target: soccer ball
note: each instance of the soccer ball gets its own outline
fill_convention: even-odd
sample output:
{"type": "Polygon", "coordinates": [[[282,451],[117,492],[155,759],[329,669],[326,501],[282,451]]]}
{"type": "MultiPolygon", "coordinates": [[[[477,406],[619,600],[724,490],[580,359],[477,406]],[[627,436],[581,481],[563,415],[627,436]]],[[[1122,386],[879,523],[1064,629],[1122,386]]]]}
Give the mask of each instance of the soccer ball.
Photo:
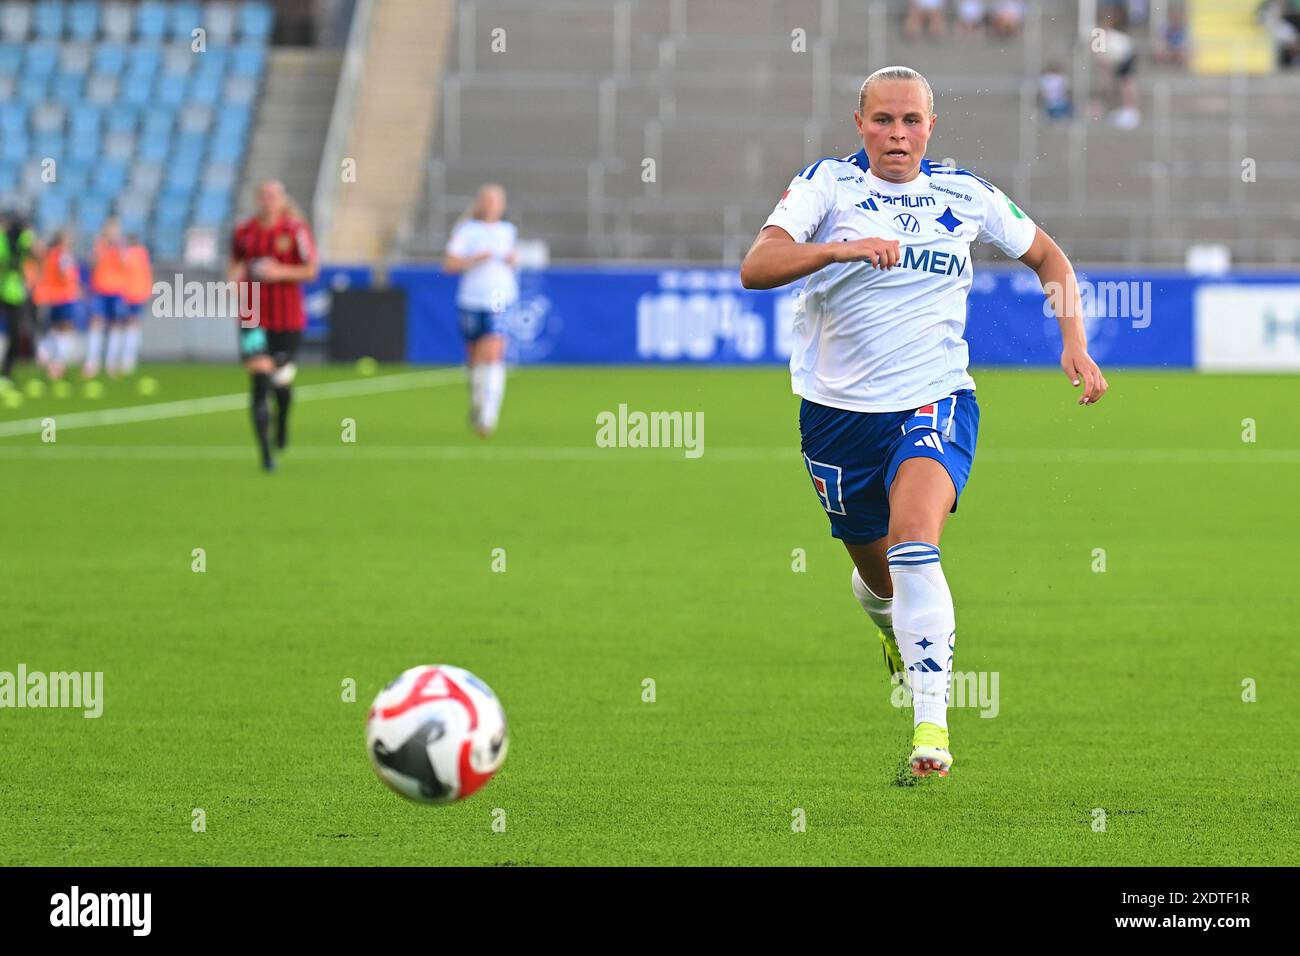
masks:
{"type": "Polygon", "coordinates": [[[382,781],[400,795],[419,802],[445,803],[467,798],[489,781],[505,760],[508,742],[506,719],[501,704],[490,688],[470,672],[454,666],[440,665],[409,668],[377,695],[367,715],[366,744],[373,768],[382,781]]]}

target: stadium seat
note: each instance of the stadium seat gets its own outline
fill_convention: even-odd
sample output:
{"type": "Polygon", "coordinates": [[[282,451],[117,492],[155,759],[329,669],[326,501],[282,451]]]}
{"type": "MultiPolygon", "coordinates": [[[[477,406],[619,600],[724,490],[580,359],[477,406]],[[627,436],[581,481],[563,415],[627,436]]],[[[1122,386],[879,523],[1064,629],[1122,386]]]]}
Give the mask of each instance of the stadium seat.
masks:
{"type": "Polygon", "coordinates": [[[169,76],[165,73],[161,73],[157,78],[154,91],[154,96],[158,102],[178,108],[188,97],[189,82],[187,77],[179,75],[169,76]]]}
{"type": "MultiPolygon", "coordinates": [[[[16,191],[18,183],[18,170],[16,165],[7,163],[0,163],[0,196],[7,196],[16,191]]],[[[7,205],[0,205],[0,208],[7,208],[7,205]]]]}
{"type": "Polygon", "coordinates": [[[237,170],[232,164],[224,162],[210,162],[204,171],[202,181],[204,191],[215,190],[229,191],[235,186],[237,175],[237,170]]]}
{"type": "Polygon", "coordinates": [[[19,71],[23,57],[23,47],[16,43],[0,43],[0,75],[16,75],[19,71]]]}
{"type": "Polygon", "coordinates": [[[128,4],[119,0],[103,4],[101,22],[101,29],[105,39],[119,44],[129,42],[132,36],[134,16],[133,8],[128,4]]]}
{"type": "Polygon", "coordinates": [[[118,91],[118,82],[116,76],[97,74],[88,78],[86,88],[86,96],[88,101],[100,106],[106,107],[116,102],[118,91]]]}
{"type": "Polygon", "coordinates": [[[59,48],[57,44],[46,42],[37,42],[26,45],[24,63],[22,68],[25,75],[40,76],[47,77],[54,73],[57,64],[59,53],[59,48]]]}
{"type": "Polygon", "coordinates": [[[208,49],[201,54],[196,55],[195,73],[200,76],[214,76],[218,79],[222,78],[228,70],[230,59],[230,47],[209,45],[208,49]]]}
{"type": "Polygon", "coordinates": [[[58,189],[65,191],[73,198],[88,189],[91,171],[89,162],[82,160],[66,159],[57,166],[57,177],[55,184],[58,189]]]}
{"type": "Polygon", "coordinates": [[[152,232],[149,244],[156,258],[162,260],[179,258],[183,249],[183,232],[181,228],[167,225],[158,225],[152,232]]]}
{"type": "Polygon", "coordinates": [[[243,39],[255,41],[259,43],[265,43],[269,40],[274,24],[274,14],[270,6],[264,3],[257,2],[243,3],[239,9],[239,17],[240,33],[243,39]]]}
{"type": "Polygon", "coordinates": [[[24,43],[29,39],[31,27],[32,5],[24,0],[9,0],[0,7],[0,38],[7,42],[16,43],[24,43]]]}
{"type": "Polygon", "coordinates": [[[124,132],[133,134],[137,127],[139,114],[136,108],[128,104],[118,101],[109,106],[106,111],[106,130],[111,133],[124,132]]]}
{"type": "Polygon", "coordinates": [[[119,91],[119,98],[121,102],[137,107],[146,105],[152,101],[152,82],[150,78],[141,76],[134,76],[129,74],[124,78],[119,91]]]}
{"type": "Polygon", "coordinates": [[[224,100],[227,104],[238,105],[250,105],[256,97],[257,89],[256,80],[243,76],[231,76],[224,83],[224,100]]]}
{"type": "Polygon", "coordinates": [[[100,10],[99,4],[90,0],[76,0],[68,6],[67,21],[67,31],[74,40],[89,41],[96,39],[99,30],[100,10]]]}
{"type": "Polygon", "coordinates": [[[33,11],[33,32],[38,39],[58,41],[63,37],[65,18],[65,5],[57,0],[39,0],[33,11]]]}
{"type": "Polygon", "coordinates": [[[19,98],[25,103],[32,104],[43,102],[46,97],[46,92],[49,86],[49,75],[23,74],[19,80],[18,93],[19,98]]]}
{"type": "Polygon", "coordinates": [[[174,125],[174,115],[172,111],[158,104],[153,104],[141,112],[140,118],[142,137],[148,139],[159,139],[170,138],[174,125]]]}
{"type": "Polygon", "coordinates": [[[152,137],[142,135],[137,144],[137,154],[140,160],[155,162],[160,164],[166,160],[170,151],[170,132],[164,137],[152,137]]]}
{"type": "Polygon", "coordinates": [[[200,104],[192,104],[178,114],[177,118],[180,131],[184,133],[196,133],[206,136],[213,124],[213,112],[210,107],[200,104]]]}
{"type": "Polygon", "coordinates": [[[245,43],[234,48],[232,56],[232,71],[237,75],[257,79],[261,77],[265,64],[265,49],[260,46],[245,43]]]}
{"type": "Polygon", "coordinates": [[[222,138],[219,132],[210,143],[209,158],[214,161],[225,163],[238,163],[244,155],[244,144],[242,140],[237,138],[222,138]]]}
{"type": "Polygon", "coordinates": [[[0,136],[0,162],[15,168],[30,156],[30,142],[25,131],[12,133],[6,133],[0,136]]]}
{"type": "Polygon", "coordinates": [[[110,161],[117,161],[128,162],[135,154],[135,136],[132,131],[108,131],[104,136],[103,145],[105,157],[110,161]]]}
{"type": "Polygon", "coordinates": [[[109,196],[114,197],[123,191],[126,185],[128,172],[128,167],[126,162],[122,160],[106,160],[96,165],[92,175],[92,183],[96,190],[109,196]]]}
{"type": "Polygon", "coordinates": [[[155,221],[158,226],[179,229],[184,225],[188,213],[189,203],[187,198],[173,197],[164,196],[158,203],[155,221]]]}
{"type": "Polygon", "coordinates": [[[220,77],[211,75],[199,75],[194,78],[190,86],[188,97],[192,103],[207,106],[214,106],[220,101],[222,88],[220,77]]]}
{"type": "Polygon", "coordinates": [[[218,227],[228,217],[230,206],[230,200],[229,191],[219,190],[208,191],[201,192],[196,202],[194,220],[196,225],[212,227],[218,227]]]}
{"type": "Polygon", "coordinates": [[[0,136],[11,136],[24,134],[26,130],[30,111],[26,104],[19,102],[0,102],[0,136]]]}
{"type": "Polygon", "coordinates": [[[162,67],[165,76],[188,76],[193,72],[196,60],[202,58],[205,54],[193,52],[188,45],[183,46],[169,45],[164,48],[162,67]]]}
{"type": "Polygon", "coordinates": [[[69,132],[74,135],[83,135],[89,133],[98,134],[103,120],[103,110],[92,103],[82,102],[72,106],[67,117],[69,132]]]}
{"type": "Polygon", "coordinates": [[[65,43],[60,47],[59,58],[59,72],[66,74],[84,75],[89,72],[94,55],[93,48],[90,44],[78,42],[76,43],[65,43]]]}
{"type": "Polygon", "coordinates": [[[166,4],[155,0],[145,0],[136,7],[135,24],[136,35],[141,39],[161,42],[166,38],[167,24],[167,13],[166,4]]]}
{"type": "Polygon", "coordinates": [[[142,42],[127,50],[127,75],[142,77],[150,79],[157,73],[160,68],[162,56],[160,47],[156,44],[151,42],[142,42]]]}
{"type": "MultiPolygon", "coordinates": [[[[180,0],[169,4],[169,31],[172,38],[177,41],[182,41],[188,44],[193,40],[193,31],[203,27],[203,18],[200,4],[187,0],[180,0]]],[[[211,38],[204,38],[206,42],[211,38]]]]}
{"type": "Polygon", "coordinates": [[[78,134],[69,135],[67,142],[67,156],[78,163],[93,163],[102,158],[99,133],[97,131],[78,134]]]}
{"type": "Polygon", "coordinates": [[[83,98],[85,87],[85,79],[83,75],[59,74],[54,79],[49,91],[49,96],[54,99],[65,104],[70,105],[77,103],[83,98]]]}
{"type": "Polygon", "coordinates": [[[67,116],[67,111],[63,105],[53,102],[44,102],[32,109],[30,120],[31,128],[34,133],[62,132],[67,116]]]}
{"type": "Polygon", "coordinates": [[[90,193],[79,198],[76,204],[76,227],[81,236],[92,236],[100,231],[111,210],[111,200],[107,197],[94,193],[90,193]]]}
{"type": "Polygon", "coordinates": [[[204,25],[208,35],[208,41],[210,48],[214,44],[229,44],[234,41],[236,30],[236,17],[235,8],[229,3],[218,0],[204,4],[204,25]]]}
{"type": "Polygon", "coordinates": [[[126,62],[126,47],[120,43],[110,41],[106,41],[95,46],[93,61],[93,71],[102,74],[117,75],[121,73],[126,62]]]}
{"type": "Polygon", "coordinates": [[[115,211],[121,222],[122,230],[127,233],[142,233],[152,209],[152,204],[149,199],[130,193],[119,196],[114,205],[115,211]]]}
{"type": "Polygon", "coordinates": [[[163,170],[161,162],[144,159],[133,164],[130,169],[130,178],[131,188],[133,192],[151,197],[157,193],[162,182],[163,170]]]}

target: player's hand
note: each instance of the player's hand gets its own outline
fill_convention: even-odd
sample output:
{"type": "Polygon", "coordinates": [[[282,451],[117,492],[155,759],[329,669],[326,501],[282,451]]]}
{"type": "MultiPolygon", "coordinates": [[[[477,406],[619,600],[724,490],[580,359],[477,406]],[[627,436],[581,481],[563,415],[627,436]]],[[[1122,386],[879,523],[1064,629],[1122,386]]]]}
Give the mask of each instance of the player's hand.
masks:
{"type": "Polygon", "coordinates": [[[282,268],[280,263],[269,257],[263,257],[255,260],[250,264],[249,271],[253,278],[270,282],[279,280],[282,276],[282,268]]]}
{"type": "Polygon", "coordinates": [[[1082,384],[1084,391],[1078,401],[1079,405],[1095,404],[1108,391],[1108,384],[1100,369],[1084,348],[1068,347],[1063,351],[1061,358],[1061,366],[1073,386],[1078,387],[1082,384]]]}
{"type": "Polygon", "coordinates": [[[890,269],[898,263],[900,258],[899,245],[898,240],[887,240],[873,237],[837,243],[834,247],[834,261],[839,262],[864,261],[871,263],[877,269],[890,269]]]}

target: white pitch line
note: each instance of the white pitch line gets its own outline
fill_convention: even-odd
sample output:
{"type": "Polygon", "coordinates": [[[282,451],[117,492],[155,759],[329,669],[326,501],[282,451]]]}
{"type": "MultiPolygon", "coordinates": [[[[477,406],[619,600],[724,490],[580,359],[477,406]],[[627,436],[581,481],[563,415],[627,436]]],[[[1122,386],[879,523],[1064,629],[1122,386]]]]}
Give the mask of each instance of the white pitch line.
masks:
{"type": "MultiPolygon", "coordinates": [[[[589,447],[508,446],[486,444],[429,446],[295,446],[286,454],[286,461],[369,462],[544,461],[556,462],[661,463],[681,462],[692,465],[680,449],[612,449],[589,447]]],[[[1110,449],[1012,449],[990,450],[977,454],[977,464],[1128,464],[1151,465],[1174,464],[1300,464],[1300,449],[1259,449],[1235,451],[1200,449],[1152,449],[1134,450],[1110,449]]],[[[0,445],[0,459],[48,460],[244,460],[250,458],[250,446],[202,446],[68,445],[68,443],[34,445],[0,445]]],[[[706,448],[700,461],[769,463],[803,465],[797,449],[771,447],[706,448]]]]}
{"type": "MultiPolygon", "coordinates": [[[[185,417],[216,412],[239,410],[248,407],[248,392],[159,403],[53,415],[0,423],[0,438],[41,432],[47,418],[53,418],[59,431],[70,429],[122,424],[185,417]]],[[[307,401],[437,386],[464,380],[464,369],[447,369],[395,374],[376,378],[303,385],[294,388],[294,402],[307,401]]]]}

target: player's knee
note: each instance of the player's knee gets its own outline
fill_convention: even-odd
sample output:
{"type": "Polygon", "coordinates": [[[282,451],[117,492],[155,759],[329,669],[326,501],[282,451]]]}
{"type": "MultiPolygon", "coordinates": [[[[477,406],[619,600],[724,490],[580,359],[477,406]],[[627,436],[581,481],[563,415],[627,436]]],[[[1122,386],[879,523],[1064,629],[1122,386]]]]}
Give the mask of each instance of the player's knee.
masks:
{"type": "Polygon", "coordinates": [[[292,362],[286,362],[285,364],[275,369],[272,373],[272,382],[276,387],[281,388],[287,387],[291,385],[296,375],[296,364],[292,362]]]}

